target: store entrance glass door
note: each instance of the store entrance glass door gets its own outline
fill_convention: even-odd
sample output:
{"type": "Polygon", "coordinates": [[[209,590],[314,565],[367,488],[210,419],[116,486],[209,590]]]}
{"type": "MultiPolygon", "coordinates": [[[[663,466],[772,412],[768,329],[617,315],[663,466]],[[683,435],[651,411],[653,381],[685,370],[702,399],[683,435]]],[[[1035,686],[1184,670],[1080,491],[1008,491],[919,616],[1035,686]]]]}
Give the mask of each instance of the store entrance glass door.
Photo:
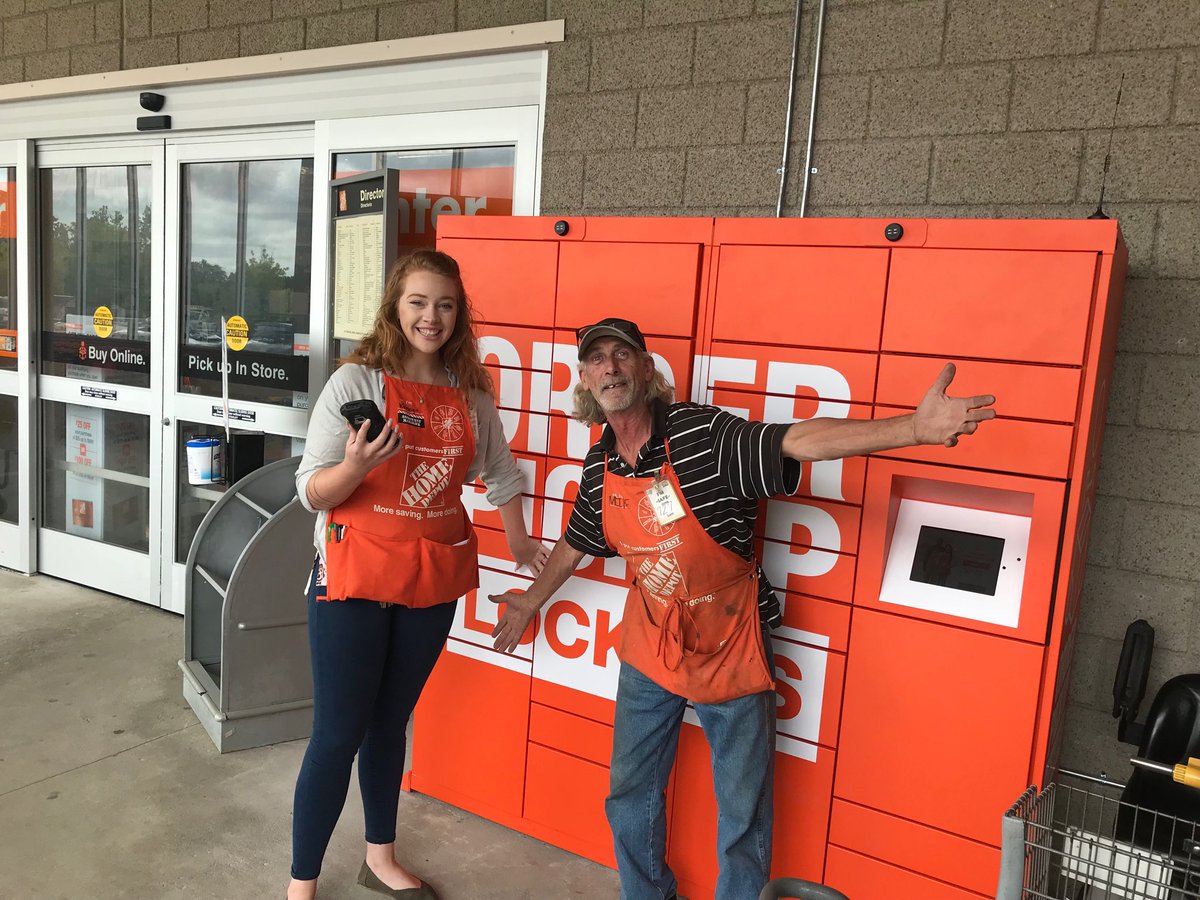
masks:
{"type": "Polygon", "coordinates": [[[226,405],[231,434],[253,433],[263,464],[302,453],[308,402],[313,180],[312,135],[310,131],[197,137],[108,147],[39,149],[37,154],[40,366],[37,380],[40,445],[38,569],[46,573],[178,612],[184,611],[184,565],[197,527],[232,477],[227,469],[215,469],[202,484],[189,474],[187,441],[210,437],[224,442],[226,405]]]}
{"type": "Polygon", "coordinates": [[[200,522],[234,477],[227,445],[220,479],[213,483],[197,483],[188,466],[187,443],[196,440],[226,441],[225,412],[228,406],[229,433],[239,444],[238,466],[266,464],[302,454],[309,398],[314,175],[312,131],[177,139],[167,146],[166,286],[167,378],[164,388],[169,446],[164,447],[165,482],[161,606],[176,612],[184,612],[186,560],[200,522]],[[228,324],[223,341],[221,322],[228,324]]]}
{"type": "Polygon", "coordinates": [[[161,355],[162,261],[161,222],[163,143],[159,141],[88,149],[39,150],[37,159],[39,292],[36,308],[40,341],[38,392],[41,458],[38,545],[39,571],[149,603],[157,603],[161,482],[161,355]]]}

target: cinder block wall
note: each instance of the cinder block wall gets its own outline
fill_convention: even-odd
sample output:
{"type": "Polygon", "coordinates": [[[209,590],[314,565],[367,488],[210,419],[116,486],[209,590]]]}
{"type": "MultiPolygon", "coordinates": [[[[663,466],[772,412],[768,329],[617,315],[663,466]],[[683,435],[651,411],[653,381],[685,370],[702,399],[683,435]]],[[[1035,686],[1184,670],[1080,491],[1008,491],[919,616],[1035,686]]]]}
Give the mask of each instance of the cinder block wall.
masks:
{"type": "MultiPolygon", "coordinates": [[[[1118,82],[1126,76],[1112,146],[1106,210],[1120,219],[1131,251],[1131,265],[1073,684],[1066,763],[1126,776],[1125,749],[1116,743],[1109,691],[1125,626],[1146,617],[1158,632],[1150,694],[1171,675],[1200,668],[1200,386],[1200,2],[1183,0],[828,0],[807,214],[818,216],[1084,217],[1095,210],[1118,82]]],[[[0,82],[31,80],[563,18],[568,40],[551,48],[541,209],[548,214],[772,215],[779,187],[794,0],[201,0],[0,0],[0,82]]],[[[818,2],[805,0],[785,215],[799,212],[818,2]]]]}

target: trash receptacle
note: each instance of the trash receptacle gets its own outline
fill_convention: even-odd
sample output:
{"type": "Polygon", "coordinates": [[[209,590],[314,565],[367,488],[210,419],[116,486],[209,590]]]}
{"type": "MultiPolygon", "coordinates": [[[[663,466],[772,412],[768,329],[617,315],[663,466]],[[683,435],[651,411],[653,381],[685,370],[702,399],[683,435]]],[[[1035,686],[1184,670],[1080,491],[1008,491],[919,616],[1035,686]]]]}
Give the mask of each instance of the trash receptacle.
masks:
{"type": "Polygon", "coordinates": [[[312,540],[315,518],[296,498],[294,482],[299,456],[261,467],[230,487],[210,509],[198,529],[189,552],[185,574],[185,657],[178,662],[183,674],[183,694],[220,753],[308,737],[312,726],[312,686],[304,589],[313,557],[312,540]]]}

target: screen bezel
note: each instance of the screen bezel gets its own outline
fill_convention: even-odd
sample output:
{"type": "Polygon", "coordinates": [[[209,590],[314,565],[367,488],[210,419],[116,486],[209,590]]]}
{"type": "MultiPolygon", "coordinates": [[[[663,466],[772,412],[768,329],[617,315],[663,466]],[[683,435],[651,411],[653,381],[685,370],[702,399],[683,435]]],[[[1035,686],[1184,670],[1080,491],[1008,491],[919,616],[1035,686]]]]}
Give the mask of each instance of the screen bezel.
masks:
{"type": "Polygon", "coordinates": [[[1013,628],[1018,626],[1031,523],[1030,517],[904,498],[900,501],[881,586],[879,602],[1013,628]],[[922,526],[983,535],[1004,540],[995,594],[991,595],[916,581],[910,577],[922,526]]]}

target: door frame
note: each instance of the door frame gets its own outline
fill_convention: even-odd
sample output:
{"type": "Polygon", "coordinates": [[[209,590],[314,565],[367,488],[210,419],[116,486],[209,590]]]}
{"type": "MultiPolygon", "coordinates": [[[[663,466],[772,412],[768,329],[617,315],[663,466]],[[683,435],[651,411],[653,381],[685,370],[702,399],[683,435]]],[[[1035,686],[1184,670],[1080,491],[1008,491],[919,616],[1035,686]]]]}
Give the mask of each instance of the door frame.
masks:
{"type": "Polygon", "coordinates": [[[33,144],[27,140],[0,141],[0,168],[15,168],[17,196],[14,220],[17,224],[15,252],[9,264],[16,268],[17,366],[14,371],[0,371],[0,395],[15,396],[17,407],[17,478],[18,506],[16,523],[0,522],[0,565],[28,575],[37,570],[36,509],[36,494],[33,488],[35,443],[31,399],[34,395],[36,372],[31,305],[27,300],[31,297],[32,247],[30,223],[35,221],[32,191],[33,144]]]}
{"type": "Polygon", "coordinates": [[[321,190],[313,189],[313,268],[310,361],[310,386],[323,386],[332,372],[332,273],[329,268],[334,242],[328,185],[335,153],[409,151],[490,146],[511,144],[515,146],[513,198],[513,216],[537,215],[538,208],[543,105],[527,105],[495,108],[415,113],[316,121],[314,163],[321,190]]]}

